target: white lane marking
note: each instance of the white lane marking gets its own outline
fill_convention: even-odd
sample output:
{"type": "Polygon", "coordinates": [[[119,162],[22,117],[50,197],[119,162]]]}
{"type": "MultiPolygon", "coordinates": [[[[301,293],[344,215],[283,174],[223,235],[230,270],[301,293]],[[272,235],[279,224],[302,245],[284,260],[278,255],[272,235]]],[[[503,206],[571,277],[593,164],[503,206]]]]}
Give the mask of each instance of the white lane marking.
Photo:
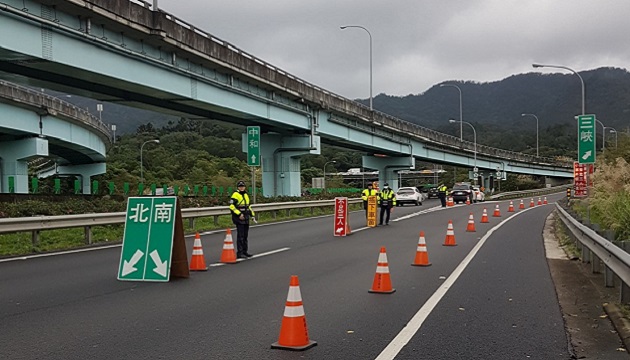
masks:
{"type": "MultiPolygon", "coordinates": [[[[255,255],[248,259],[243,259],[241,258],[237,259],[237,262],[245,261],[251,259],[262,257],[289,250],[291,249],[287,247],[284,248],[282,248],[262,253],[258,254],[255,255]]],[[[216,267],[220,266],[229,265],[230,264],[222,263],[214,263],[209,265],[209,267],[216,267]]]]}
{"type": "Polygon", "coordinates": [[[463,272],[492,233],[499,228],[505,223],[514,217],[522,214],[530,209],[526,209],[507,218],[491,229],[485,234],[456,268],[453,272],[427,301],[399,333],[378,356],[375,360],[393,360],[404,346],[408,343],[421,327],[423,323],[444,296],[463,272]]]}

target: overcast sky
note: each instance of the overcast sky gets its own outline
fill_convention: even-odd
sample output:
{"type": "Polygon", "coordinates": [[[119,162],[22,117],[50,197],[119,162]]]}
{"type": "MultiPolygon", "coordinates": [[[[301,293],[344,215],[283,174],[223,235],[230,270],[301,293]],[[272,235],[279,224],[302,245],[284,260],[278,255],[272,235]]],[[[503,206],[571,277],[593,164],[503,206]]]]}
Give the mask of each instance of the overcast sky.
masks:
{"type": "MultiPolygon", "coordinates": [[[[359,25],[367,28],[372,35],[373,57],[373,96],[382,93],[401,96],[422,93],[434,85],[449,80],[485,82],[500,80],[511,75],[536,71],[530,66],[534,62],[566,66],[581,71],[606,66],[628,68],[630,61],[630,0],[384,0],[158,0],[159,8],[245,51],[306,81],[348,98],[368,98],[370,94],[369,37],[367,32],[358,28],[339,29],[343,25],[359,25]]],[[[559,72],[553,69],[541,69],[544,73],[559,72]]]]}

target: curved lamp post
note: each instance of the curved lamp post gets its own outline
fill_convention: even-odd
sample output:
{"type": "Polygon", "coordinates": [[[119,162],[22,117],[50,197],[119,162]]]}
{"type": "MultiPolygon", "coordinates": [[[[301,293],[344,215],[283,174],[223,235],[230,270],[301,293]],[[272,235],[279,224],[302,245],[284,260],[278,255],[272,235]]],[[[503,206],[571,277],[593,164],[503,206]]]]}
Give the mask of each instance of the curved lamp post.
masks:
{"type": "Polygon", "coordinates": [[[462,91],[460,87],[454,84],[450,84],[446,83],[448,84],[441,84],[438,86],[443,87],[454,87],[458,89],[459,93],[459,99],[460,117],[460,121],[459,119],[460,125],[460,142],[463,141],[463,126],[462,124],[463,120],[462,99],[462,91]]]}
{"type": "Polygon", "coordinates": [[[615,129],[611,127],[607,127],[610,129],[610,133],[614,133],[615,135],[615,148],[619,147],[618,146],[618,137],[616,129],[615,129]]]}
{"type": "Polygon", "coordinates": [[[582,78],[577,71],[565,66],[559,65],[537,64],[533,64],[531,65],[535,68],[540,68],[544,67],[555,68],[564,69],[572,72],[579,77],[580,81],[581,81],[582,91],[582,115],[585,115],[585,87],[584,82],[582,78]]]}
{"type": "Polygon", "coordinates": [[[358,25],[348,25],[344,26],[340,26],[340,29],[345,30],[343,29],[350,28],[357,28],[362,29],[368,33],[370,42],[369,44],[370,58],[370,101],[369,99],[370,106],[370,110],[373,110],[373,106],[372,85],[372,36],[369,30],[366,28],[362,26],[358,25]]]}
{"type": "Polygon", "coordinates": [[[145,144],[150,143],[154,143],[158,144],[161,142],[157,139],[153,139],[155,140],[150,140],[146,141],[141,145],[140,154],[140,163],[141,179],[141,183],[145,182],[144,181],[143,174],[143,148],[145,144]]]}
{"type": "Polygon", "coordinates": [[[326,186],[326,165],[330,163],[336,163],[336,161],[334,160],[330,161],[329,161],[324,164],[323,170],[324,174],[323,179],[324,177],[323,186],[325,190],[326,186]]]}
{"type": "MultiPolygon", "coordinates": [[[[477,157],[477,148],[476,133],[475,129],[471,123],[463,121],[460,121],[460,123],[464,123],[468,125],[472,128],[474,137],[474,168],[477,169],[476,161],[477,157]]],[[[449,123],[457,123],[458,121],[453,119],[449,119],[449,123]]]]}
{"type": "Polygon", "coordinates": [[[539,120],[537,116],[534,114],[524,113],[520,115],[523,117],[527,116],[531,116],[535,118],[536,120],[536,155],[538,158],[539,154],[539,120]]]}

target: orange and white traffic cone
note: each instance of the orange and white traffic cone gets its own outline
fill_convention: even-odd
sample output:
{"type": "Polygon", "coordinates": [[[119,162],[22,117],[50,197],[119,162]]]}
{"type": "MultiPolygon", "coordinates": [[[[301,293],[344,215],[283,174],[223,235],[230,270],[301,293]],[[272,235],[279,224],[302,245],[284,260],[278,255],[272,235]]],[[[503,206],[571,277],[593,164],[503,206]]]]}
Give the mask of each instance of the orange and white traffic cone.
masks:
{"type": "Polygon", "coordinates": [[[529,207],[531,207],[529,208],[535,207],[534,199],[532,198],[531,198],[529,207]]]}
{"type": "Polygon", "coordinates": [[[474,218],[472,213],[470,213],[468,222],[466,232],[476,232],[474,220],[474,218]]]}
{"type": "Polygon", "coordinates": [[[454,232],[452,221],[453,220],[449,220],[447,231],[445,239],[443,246],[457,246],[456,242],[454,232]]]}
{"type": "Polygon", "coordinates": [[[548,203],[546,196],[543,198],[543,205],[549,204],[548,203]]]}
{"type": "Polygon", "coordinates": [[[483,210],[483,214],[480,222],[483,223],[489,223],[489,221],[487,211],[485,207],[483,210]]]}
{"type": "Polygon", "coordinates": [[[448,207],[450,207],[454,206],[454,202],[452,197],[448,197],[447,204],[448,207]]]}
{"type": "Polygon", "coordinates": [[[392,287],[385,247],[381,247],[378,260],[377,267],[372,287],[369,291],[371,293],[379,293],[390,294],[396,291],[392,287]]]}
{"type": "Polygon", "coordinates": [[[411,265],[414,266],[430,266],[431,264],[428,258],[428,254],[426,246],[424,231],[421,231],[419,237],[416,254],[414,261],[411,265]]]}
{"type": "Polygon", "coordinates": [[[538,206],[542,205],[542,202],[540,197],[539,196],[537,203],[538,206]]]}
{"type": "Polygon", "coordinates": [[[472,204],[471,203],[469,198],[467,196],[465,204],[468,205],[472,204]]]}
{"type": "Polygon", "coordinates": [[[523,209],[525,208],[524,203],[522,198],[520,201],[519,209],[523,209]]]}
{"type": "Polygon", "coordinates": [[[227,263],[232,264],[237,263],[237,260],[234,247],[231,231],[231,229],[227,228],[226,235],[220,260],[221,263],[227,263]]]}
{"type": "Polygon", "coordinates": [[[290,284],[280,331],[279,340],[271,345],[271,349],[280,349],[296,351],[300,351],[305,350],[317,345],[317,342],[310,340],[308,334],[305,315],[299,284],[298,276],[293,275],[290,280],[290,284]]]}
{"type": "Polygon", "coordinates": [[[498,204],[497,204],[493,213],[493,217],[501,217],[499,206],[498,204]]]}
{"type": "Polygon", "coordinates": [[[508,207],[508,212],[514,212],[515,210],[514,211],[513,201],[510,201],[509,208],[508,207]]]}
{"type": "Polygon", "coordinates": [[[206,271],[209,269],[206,265],[199,233],[197,232],[194,240],[192,256],[189,269],[192,271],[206,271]]]}

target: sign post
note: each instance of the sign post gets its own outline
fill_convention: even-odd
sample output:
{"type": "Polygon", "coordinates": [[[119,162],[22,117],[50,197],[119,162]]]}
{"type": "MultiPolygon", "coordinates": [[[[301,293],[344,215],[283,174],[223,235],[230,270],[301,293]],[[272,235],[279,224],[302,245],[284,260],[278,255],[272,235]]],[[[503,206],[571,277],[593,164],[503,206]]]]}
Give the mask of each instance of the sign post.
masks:
{"type": "Polygon", "coordinates": [[[595,115],[580,115],[578,118],[578,162],[581,164],[590,164],[595,163],[596,155],[595,147],[596,129],[595,122],[596,120],[595,115]]]}
{"type": "Polygon", "coordinates": [[[334,226],[334,236],[346,236],[348,227],[348,216],[347,208],[348,202],[346,197],[336,197],[335,200],[334,226]]]}
{"type": "Polygon", "coordinates": [[[177,197],[130,197],[128,201],[125,225],[118,276],[118,280],[127,281],[145,281],[168,282],[171,274],[172,266],[177,266],[177,273],[173,273],[173,276],[188,277],[188,267],[187,258],[183,236],[183,225],[180,211],[177,205],[177,197]],[[181,269],[181,265],[186,266],[185,270],[181,269]]]}

